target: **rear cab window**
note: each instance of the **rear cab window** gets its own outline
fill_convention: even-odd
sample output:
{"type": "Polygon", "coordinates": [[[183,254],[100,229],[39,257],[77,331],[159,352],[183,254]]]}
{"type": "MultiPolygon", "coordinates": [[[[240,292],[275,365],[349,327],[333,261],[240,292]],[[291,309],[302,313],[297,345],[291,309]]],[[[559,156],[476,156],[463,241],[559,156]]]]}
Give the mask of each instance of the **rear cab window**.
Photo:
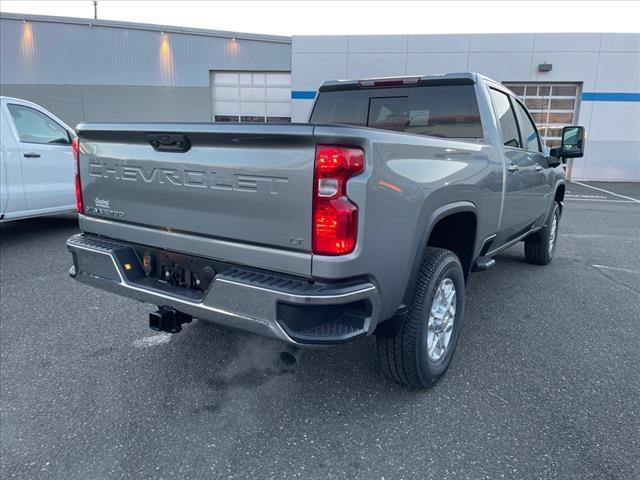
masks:
{"type": "Polygon", "coordinates": [[[483,138],[483,133],[478,104],[473,84],[457,85],[430,85],[426,84],[408,87],[359,89],[320,92],[310,119],[310,123],[332,123],[371,127],[379,129],[446,138],[483,138]]]}

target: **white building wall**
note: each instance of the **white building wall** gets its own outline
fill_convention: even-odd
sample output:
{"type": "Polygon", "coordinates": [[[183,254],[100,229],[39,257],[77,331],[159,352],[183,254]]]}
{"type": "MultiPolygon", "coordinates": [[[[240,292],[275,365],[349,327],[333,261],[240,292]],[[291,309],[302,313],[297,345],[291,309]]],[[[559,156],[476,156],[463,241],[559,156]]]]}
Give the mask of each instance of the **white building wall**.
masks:
{"type": "Polygon", "coordinates": [[[571,34],[533,34],[414,35],[370,36],[294,36],[292,43],[292,75],[293,121],[307,121],[317,88],[324,80],[473,71],[484,74],[501,82],[577,82],[582,84],[582,99],[580,103],[578,124],[586,126],[588,140],[585,158],[573,160],[573,179],[619,180],[640,181],[640,35],[597,33],[571,34]],[[537,66],[544,62],[553,64],[552,72],[538,72],[537,66]]]}

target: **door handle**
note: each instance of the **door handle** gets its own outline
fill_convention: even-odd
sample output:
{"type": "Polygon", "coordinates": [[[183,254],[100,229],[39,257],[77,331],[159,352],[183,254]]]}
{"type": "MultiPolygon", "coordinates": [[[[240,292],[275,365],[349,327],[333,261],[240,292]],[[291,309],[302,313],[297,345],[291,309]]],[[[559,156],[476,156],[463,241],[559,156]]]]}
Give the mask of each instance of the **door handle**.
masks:
{"type": "Polygon", "coordinates": [[[509,172],[513,173],[518,171],[519,169],[518,165],[511,163],[507,168],[509,172]]]}
{"type": "Polygon", "coordinates": [[[541,171],[543,170],[543,166],[539,164],[536,164],[535,167],[534,167],[536,171],[541,171]]]}
{"type": "Polygon", "coordinates": [[[156,151],[169,152],[186,152],[192,147],[187,135],[174,133],[155,133],[153,134],[147,134],[148,141],[156,151]]]}
{"type": "Polygon", "coordinates": [[[31,153],[25,153],[23,156],[26,158],[40,158],[41,156],[40,154],[33,152],[29,152],[31,153]]]}

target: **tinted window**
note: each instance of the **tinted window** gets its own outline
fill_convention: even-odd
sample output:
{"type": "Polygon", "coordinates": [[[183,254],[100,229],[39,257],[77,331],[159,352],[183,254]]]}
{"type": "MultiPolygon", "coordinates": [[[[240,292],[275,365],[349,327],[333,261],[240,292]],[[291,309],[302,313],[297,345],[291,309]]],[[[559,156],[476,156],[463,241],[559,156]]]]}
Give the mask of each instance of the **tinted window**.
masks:
{"type": "Polygon", "coordinates": [[[31,143],[56,144],[69,144],[69,139],[68,132],[62,127],[49,117],[38,111],[29,107],[13,104],[7,104],[8,108],[15,124],[21,142],[31,143]]]}
{"type": "Polygon", "coordinates": [[[508,97],[507,95],[499,91],[490,88],[490,93],[495,112],[502,131],[502,138],[504,145],[512,147],[521,147],[519,133],[515,115],[508,97]]]}
{"type": "Polygon", "coordinates": [[[313,123],[333,123],[346,124],[360,126],[366,126],[368,112],[369,96],[370,92],[357,90],[320,92],[310,120],[313,123]]]}
{"type": "Polygon", "coordinates": [[[524,148],[530,151],[540,152],[540,148],[538,138],[538,133],[527,112],[523,106],[518,101],[514,101],[515,106],[518,116],[518,120],[520,128],[521,137],[524,144],[524,148]]]}
{"type": "Polygon", "coordinates": [[[483,135],[475,92],[472,85],[451,85],[447,86],[424,86],[398,89],[372,90],[357,90],[330,92],[321,92],[311,118],[311,123],[342,123],[423,135],[453,138],[479,138],[483,135]]]}

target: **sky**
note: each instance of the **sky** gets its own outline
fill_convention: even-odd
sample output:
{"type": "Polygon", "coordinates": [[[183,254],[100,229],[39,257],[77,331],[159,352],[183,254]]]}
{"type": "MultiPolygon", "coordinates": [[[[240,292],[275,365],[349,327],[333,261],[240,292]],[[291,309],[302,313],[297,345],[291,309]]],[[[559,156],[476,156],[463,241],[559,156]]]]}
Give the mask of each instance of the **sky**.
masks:
{"type": "MultiPolygon", "coordinates": [[[[607,1],[561,1],[543,2],[521,1],[413,1],[160,1],[132,1],[98,0],[98,18],[103,19],[265,34],[288,35],[462,33],[565,32],[640,32],[640,1],[631,2],[607,1]]],[[[0,0],[0,12],[10,12],[93,18],[93,0],[61,1],[0,0]]]]}

